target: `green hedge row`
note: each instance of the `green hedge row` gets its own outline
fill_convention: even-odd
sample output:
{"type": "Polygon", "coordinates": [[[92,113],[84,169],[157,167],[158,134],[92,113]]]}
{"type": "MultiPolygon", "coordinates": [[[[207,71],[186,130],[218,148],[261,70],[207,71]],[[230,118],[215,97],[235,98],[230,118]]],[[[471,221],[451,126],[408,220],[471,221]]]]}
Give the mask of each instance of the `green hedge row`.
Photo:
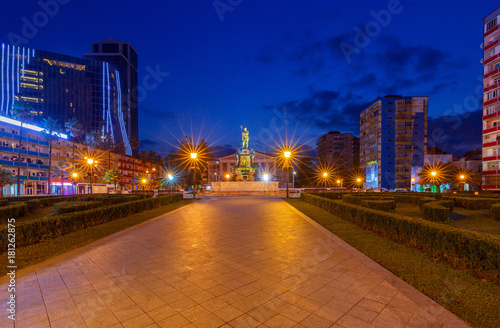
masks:
{"type": "MultiPolygon", "coordinates": [[[[0,207],[0,218],[4,219],[13,218],[17,219],[18,218],[23,216],[28,211],[28,207],[26,203],[21,202],[19,203],[14,203],[7,206],[4,206],[0,207]]],[[[2,221],[3,224],[7,221],[2,221]]]]}
{"type": "MultiPolygon", "coordinates": [[[[96,208],[85,211],[65,214],[56,216],[46,217],[28,224],[16,226],[16,242],[18,247],[39,243],[42,239],[59,237],[75,231],[98,225],[133,214],[165,205],[182,200],[182,194],[159,196],[155,198],[148,198],[110,206],[96,208]]],[[[1,238],[0,247],[2,251],[7,249],[7,242],[6,238],[1,238]]],[[[8,233],[5,226],[0,229],[0,235],[8,233]]]]}
{"type": "Polygon", "coordinates": [[[99,201],[89,201],[85,202],[81,201],[76,201],[78,202],[66,202],[56,203],[54,209],[54,216],[70,213],[88,210],[92,208],[103,206],[103,203],[99,201]]]}
{"type": "Polygon", "coordinates": [[[500,204],[493,204],[491,207],[491,211],[494,216],[494,217],[496,220],[500,220],[500,204]]]}
{"type": "Polygon", "coordinates": [[[376,210],[384,211],[389,212],[393,212],[396,208],[396,202],[393,200],[364,200],[361,202],[361,206],[367,207],[376,210]]]}
{"type": "Polygon", "coordinates": [[[420,197],[420,198],[417,203],[422,210],[424,204],[432,202],[435,202],[436,200],[435,198],[429,197],[420,197]]]}
{"type": "Polygon", "coordinates": [[[454,201],[435,201],[431,202],[423,203],[422,208],[424,216],[427,220],[438,222],[446,222],[449,218],[449,214],[453,211],[454,205],[454,201]]]}
{"type": "Polygon", "coordinates": [[[442,257],[454,265],[458,266],[463,265],[472,268],[486,271],[495,280],[499,280],[500,258],[500,240],[495,237],[453,227],[421,219],[415,219],[400,215],[373,210],[367,208],[303,193],[302,200],[317,206],[333,214],[395,241],[417,248],[433,256],[442,257]]]}
{"type": "Polygon", "coordinates": [[[472,210],[481,210],[490,209],[491,205],[495,204],[500,203],[500,199],[488,198],[465,197],[447,196],[443,196],[443,200],[450,200],[455,202],[455,206],[464,208],[472,210]]]}

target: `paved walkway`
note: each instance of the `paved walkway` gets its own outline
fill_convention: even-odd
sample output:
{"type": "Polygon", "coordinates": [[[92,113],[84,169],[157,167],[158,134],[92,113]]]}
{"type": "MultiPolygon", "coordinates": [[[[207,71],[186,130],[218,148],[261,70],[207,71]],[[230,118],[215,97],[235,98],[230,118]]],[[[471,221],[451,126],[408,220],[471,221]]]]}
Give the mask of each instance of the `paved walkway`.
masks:
{"type": "MultiPolygon", "coordinates": [[[[343,242],[279,199],[239,198],[213,198],[200,201],[62,256],[24,270],[18,278],[16,327],[168,327],[315,327],[467,327],[462,321],[343,242]]],[[[1,304],[0,327],[13,327],[12,322],[7,319],[5,302],[1,304]]],[[[0,295],[2,300],[7,299],[6,280],[2,277],[0,295]]]]}

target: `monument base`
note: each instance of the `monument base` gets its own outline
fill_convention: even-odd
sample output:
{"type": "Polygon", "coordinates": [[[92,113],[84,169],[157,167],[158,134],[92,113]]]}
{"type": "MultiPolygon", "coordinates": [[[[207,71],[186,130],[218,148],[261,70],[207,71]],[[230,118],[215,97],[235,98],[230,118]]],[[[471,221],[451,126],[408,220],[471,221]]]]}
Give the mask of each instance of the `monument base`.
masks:
{"type": "Polygon", "coordinates": [[[278,182],[272,182],[250,181],[227,181],[225,182],[212,182],[211,185],[212,186],[211,191],[213,193],[257,193],[255,194],[264,193],[273,193],[279,191],[278,186],[278,182]]]}

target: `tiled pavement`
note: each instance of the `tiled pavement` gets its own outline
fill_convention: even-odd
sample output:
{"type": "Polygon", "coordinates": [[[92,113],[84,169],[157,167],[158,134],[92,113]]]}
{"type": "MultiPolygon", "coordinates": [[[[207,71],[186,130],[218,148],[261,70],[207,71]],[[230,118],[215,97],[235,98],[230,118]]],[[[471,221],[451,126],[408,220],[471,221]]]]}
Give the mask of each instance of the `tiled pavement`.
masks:
{"type": "MultiPolygon", "coordinates": [[[[18,276],[16,327],[168,327],[380,327],[467,327],[462,321],[292,208],[280,199],[264,198],[214,198],[200,201],[90,245],[24,270],[18,276]]],[[[7,319],[5,302],[1,303],[0,327],[13,327],[12,322],[7,319]]],[[[1,278],[0,297],[6,301],[6,278],[1,278]]]]}

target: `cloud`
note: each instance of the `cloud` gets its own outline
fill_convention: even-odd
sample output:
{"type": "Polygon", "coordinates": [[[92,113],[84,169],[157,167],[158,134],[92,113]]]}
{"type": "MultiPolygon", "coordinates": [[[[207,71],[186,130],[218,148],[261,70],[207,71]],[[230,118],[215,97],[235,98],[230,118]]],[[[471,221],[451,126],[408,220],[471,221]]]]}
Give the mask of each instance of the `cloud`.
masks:
{"type": "Polygon", "coordinates": [[[175,113],[171,112],[166,112],[162,111],[154,110],[141,106],[139,107],[139,111],[155,118],[162,119],[168,119],[177,118],[177,116],[175,113]]]}
{"type": "Polygon", "coordinates": [[[154,146],[159,144],[158,142],[150,139],[143,139],[140,141],[140,145],[143,146],[154,146]]]}
{"type": "Polygon", "coordinates": [[[482,144],[482,132],[481,128],[482,114],[482,109],[469,112],[464,112],[460,114],[452,116],[441,116],[433,118],[429,116],[428,123],[428,147],[432,147],[436,146],[455,156],[462,156],[466,151],[481,148],[482,144]]]}

